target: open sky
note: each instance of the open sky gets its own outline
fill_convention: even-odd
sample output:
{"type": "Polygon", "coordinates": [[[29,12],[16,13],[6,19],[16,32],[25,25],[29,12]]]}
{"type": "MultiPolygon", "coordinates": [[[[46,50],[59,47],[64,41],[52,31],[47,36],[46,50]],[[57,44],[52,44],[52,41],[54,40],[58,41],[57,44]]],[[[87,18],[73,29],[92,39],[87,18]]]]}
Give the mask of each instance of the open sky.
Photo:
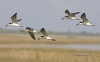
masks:
{"type": "Polygon", "coordinates": [[[32,27],[37,30],[41,30],[39,29],[44,28],[47,30],[54,31],[64,32],[68,31],[68,30],[77,32],[81,31],[94,32],[94,33],[96,32],[100,32],[100,23],[99,25],[100,21],[99,19],[100,17],[100,10],[99,5],[100,7],[100,1],[98,0],[0,0],[0,28],[9,29],[23,29],[28,26],[31,27],[32,27]],[[85,12],[87,17],[91,23],[92,23],[97,26],[82,26],[84,25],[77,26],[75,25],[79,22],[83,20],[67,20],[69,19],[61,20],[65,15],[68,15],[64,13],[67,8],[70,12],[74,12],[81,11],[81,13],[76,15],[77,18],[80,18],[81,14],[85,12]],[[23,20],[19,23],[25,27],[14,27],[8,26],[10,27],[5,27],[6,24],[13,21],[11,21],[11,16],[15,13],[17,12],[17,19],[21,19],[23,20]]]}

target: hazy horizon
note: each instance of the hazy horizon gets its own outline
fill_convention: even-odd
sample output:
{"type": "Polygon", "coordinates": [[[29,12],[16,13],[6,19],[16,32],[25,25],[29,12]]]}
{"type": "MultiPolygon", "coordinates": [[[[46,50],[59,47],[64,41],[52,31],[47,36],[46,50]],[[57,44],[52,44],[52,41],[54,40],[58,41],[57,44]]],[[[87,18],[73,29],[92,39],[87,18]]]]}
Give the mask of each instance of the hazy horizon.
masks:
{"type": "Polygon", "coordinates": [[[98,0],[99,1],[91,0],[92,1],[82,0],[84,1],[79,0],[75,1],[69,0],[65,1],[67,0],[41,0],[42,1],[38,0],[15,0],[17,1],[9,0],[10,1],[6,0],[1,0],[0,4],[1,10],[0,9],[0,14],[1,18],[0,16],[1,21],[0,24],[0,28],[7,29],[23,29],[28,26],[29,27],[31,27],[37,30],[41,30],[39,29],[44,28],[49,31],[49,30],[52,31],[65,32],[70,30],[71,31],[79,32],[81,31],[92,32],[94,33],[99,32],[99,28],[100,26],[99,22],[100,22],[98,19],[99,17],[99,13],[100,9],[98,8],[100,4],[100,1],[98,0]],[[67,20],[69,19],[61,20],[61,18],[62,18],[66,15],[68,15],[64,13],[67,8],[70,12],[76,12],[80,11],[81,13],[76,15],[77,18],[80,18],[80,15],[85,12],[87,17],[92,24],[97,25],[95,26],[85,26],[81,25],[77,26],[75,25],[79,22],[83,20],[67,20]],[[11,21],[11,16],[15,13],[17,12],[18,13],[17,15],[17,19],[21,19],[23,20],[19,23],[25,27],[10,27],[12,26],[8,27],[5,27],[6,24],[13,21],[11,21]]]}

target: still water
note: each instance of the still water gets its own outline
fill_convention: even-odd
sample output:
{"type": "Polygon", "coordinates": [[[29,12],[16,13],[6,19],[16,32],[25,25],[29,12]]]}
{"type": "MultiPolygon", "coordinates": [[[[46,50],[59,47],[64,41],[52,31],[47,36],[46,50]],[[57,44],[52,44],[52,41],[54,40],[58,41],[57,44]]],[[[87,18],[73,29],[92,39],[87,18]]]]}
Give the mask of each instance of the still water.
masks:
{"type": "Polygon", "coordinates": [[[100,51],[100,44],[0,44],[0,48],[59,48],[70,49],[74,49],[87,50],[96,50],[100,51]]]}

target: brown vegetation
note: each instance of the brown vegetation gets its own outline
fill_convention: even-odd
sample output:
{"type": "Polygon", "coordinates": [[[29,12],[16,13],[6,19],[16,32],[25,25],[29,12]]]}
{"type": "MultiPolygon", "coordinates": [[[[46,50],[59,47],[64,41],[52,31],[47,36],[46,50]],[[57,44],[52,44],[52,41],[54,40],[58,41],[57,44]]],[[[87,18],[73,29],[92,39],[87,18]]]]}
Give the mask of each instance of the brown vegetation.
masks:
{"type": "MultiPolygon", "coordinates": [[[[79,50],[69,49],[53,48],[39,48],[33,47],[35,48],[0,48],[0,62],[99,62],[100,60],[100,52],[98,51],[93,51],[79,50]]],[[[33,44],[31,43],[36,44],[44,44],[42,43],[47,44],[68,44],[70,43],[75,44],[73,43],[79,44],[77,43],[84,44],[99,43],[100,43],[100,37],[93,37],[77,36],[65,36],[49,35],[52,37],[56,39],[56,41],[46,40],[40,39],[42,40],[37,41],[33,40],[27,33],[27,35],[23,34],[24,35],[20,34],[22,35],[16,34],[17,35],[13,34],[0,34],[0,44],[33,44]]],[[[40,35],[36,35],[36,38],[40,37],[38,36],[40,35]]]]}
{"type": "MultiPolygon", "coordinates": [[[[95,37],[81,36],[64,36],[60,35],[62,36],[58,35],[60,36],[56,35],[49,35],[52,37],[56,39],[56,41],[47,40],[41,39],[38,41],[32,39],[29,34],[0,34],[0,44],[17,44],[21,43],[19,44],[26,43],[33,43],[40,44],[38,43],[42,44],[40,43],[45,44],[96,44],[100,43],[100,37],[95,37]]],[[[40,35],[35,35],[36,36],[36,40],[40,35]]]]}
{"type": "Polygon", "coordinates": [[[0,49],[0,62],[99,62],[100,60],[100,52],[94,51],[89,51],[77,50],[69,49],[71,50],[67,49],[54,49],[50,48],[52,49],[38,48],[27,48],[23,49],[0,49]]]}

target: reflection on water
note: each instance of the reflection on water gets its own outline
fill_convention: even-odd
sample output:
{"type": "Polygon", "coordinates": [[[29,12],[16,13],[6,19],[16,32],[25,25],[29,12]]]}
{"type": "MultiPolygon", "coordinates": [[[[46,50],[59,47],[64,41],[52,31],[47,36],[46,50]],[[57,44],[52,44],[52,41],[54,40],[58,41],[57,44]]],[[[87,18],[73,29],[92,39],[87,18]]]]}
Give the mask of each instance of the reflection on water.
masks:
{"type": "Polygon", "coordinates": [[[73,49],[78,49],[91,50],[99,50],[100,52],[100,44],[2,44],[1,43],[0,48],[35,48],[33,47],[42,48],[60,48],[73,49]]]}

